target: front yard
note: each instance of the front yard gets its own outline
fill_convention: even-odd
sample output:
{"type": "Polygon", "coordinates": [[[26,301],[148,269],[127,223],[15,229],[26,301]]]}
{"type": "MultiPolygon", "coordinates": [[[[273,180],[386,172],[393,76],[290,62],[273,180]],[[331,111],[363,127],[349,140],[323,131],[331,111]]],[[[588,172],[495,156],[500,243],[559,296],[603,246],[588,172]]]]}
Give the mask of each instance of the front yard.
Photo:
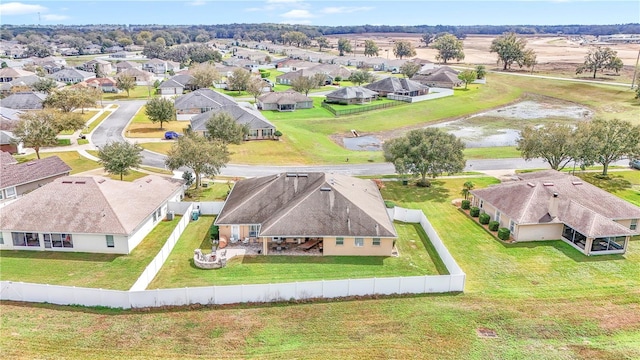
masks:
{"type": "Polygon", "coordinates": [[[194,267],[192,258],[194,249],[199,248],[206,253],[210,252],[211,246],[208,234],[209,228],[213,221],[214,217],[202,217],[198,221],[190,223],[161,270],[147,289],[223,285],[268,283],[378,277],[411,276],[446,274],[446,270],[424,234],[412,224],[395,223],[399,238],[397,244],[400,257],[325,256],[249,255],[231,258],[226,267],[218,270],[203,270],[194,267]]]}
{"type": "MultiPolygon", "coordinates": [[[[57,156],[61,158],[65,163],[71,167],[71,175],[75,174],[100,168],[101,166],[100,164],[94,161],[90,160],[86,158],[81,155],[76,151],[63,151],[61,152],[41,152],[39,157],[44,158],[52,156],[57,156]]],[[[36,159],[35,153],[30,155],[15,157],[19,161],[27,161],[31,160],[36,159]]]]}
{"type": "MultiPolygon", "coordinates": [[[[161,130],[160,123],[154,123],[150,121],[145,113],[145,106],[143,106],[138,111],[124,132],[126,136],[132,138],[151,138],[164,139],[164,135],[166,131],[174,131],[178,133],[184,133],[184,129],[188,127],[190,121],[178,121],[176,120],[167,122],[163,122],[161,130]]],[[[166,143],[173,143],[169,141],[166,143]]]]}
{"type": "Polygon", "coordinates": [[[0,251],[0,276],[3,281],[19,281],[45,284],[100,288],[119,290],[128,290],[159,251],[177,224],[181,217],[176,216],[173,221],[161,221],[129,255],[82,253],[51,251],[28,251],[6,250],[0,251]]]}

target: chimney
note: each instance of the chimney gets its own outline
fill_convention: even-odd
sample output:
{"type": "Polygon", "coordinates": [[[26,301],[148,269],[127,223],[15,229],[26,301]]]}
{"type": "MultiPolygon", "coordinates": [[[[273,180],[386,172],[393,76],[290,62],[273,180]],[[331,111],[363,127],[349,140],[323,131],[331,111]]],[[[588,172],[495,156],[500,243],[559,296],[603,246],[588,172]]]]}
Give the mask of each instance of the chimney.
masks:
{"type": "Polygon", "coordinates": [[[559,201],[557,192],[554,192],[549,202],[548,208],[548,212],[551,218],[554,219],[557,217],[558,213],[558,201],[559,201]]]}

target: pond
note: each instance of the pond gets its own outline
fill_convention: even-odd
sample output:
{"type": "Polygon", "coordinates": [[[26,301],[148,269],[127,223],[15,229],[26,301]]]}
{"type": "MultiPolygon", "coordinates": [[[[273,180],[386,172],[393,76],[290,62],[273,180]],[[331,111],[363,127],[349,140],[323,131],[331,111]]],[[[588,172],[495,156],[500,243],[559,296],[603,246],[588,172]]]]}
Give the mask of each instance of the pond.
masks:
{"type": "Polygon", "coordinates": [[[374,136],[367,135],[369,136],[351,137],[346,137],[342,139],[343,141],[344,147],[350,150],[378,151],[382,150],[382,144],[381,140],[374,136]]]}

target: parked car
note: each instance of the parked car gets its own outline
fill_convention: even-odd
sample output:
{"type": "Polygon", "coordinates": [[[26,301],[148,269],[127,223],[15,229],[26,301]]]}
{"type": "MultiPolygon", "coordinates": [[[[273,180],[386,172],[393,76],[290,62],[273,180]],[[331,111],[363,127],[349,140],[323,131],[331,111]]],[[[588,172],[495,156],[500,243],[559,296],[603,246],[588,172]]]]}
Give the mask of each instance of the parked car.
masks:
{"type": "Polygon", "coordinates": [[[164,137],[166,140],[177,139],[182,135],[177,133],[178,132],[171,131],[167,131],[166,133],[165,131],[164,137]]]}
{"type": "Polygon", "coordinates": [[[631,160],[629,164],[631,168],[638,169],[640,170],[640,159],[634,159],[636,160],[631,160]]]}

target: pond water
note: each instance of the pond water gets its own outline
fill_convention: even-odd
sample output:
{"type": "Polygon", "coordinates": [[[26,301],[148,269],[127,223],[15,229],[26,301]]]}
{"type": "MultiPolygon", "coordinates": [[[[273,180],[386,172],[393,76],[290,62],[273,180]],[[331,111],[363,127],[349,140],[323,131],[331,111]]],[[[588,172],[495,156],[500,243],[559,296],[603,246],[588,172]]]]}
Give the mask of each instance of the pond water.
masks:
{"type": "Polygon", "coordinates": [[[382,150],[382,141],[374,136],[362,136],[360,137],[347,137],[343,138],[344,147],[350,150],[354,150],[377,151],[382,150]]]}

